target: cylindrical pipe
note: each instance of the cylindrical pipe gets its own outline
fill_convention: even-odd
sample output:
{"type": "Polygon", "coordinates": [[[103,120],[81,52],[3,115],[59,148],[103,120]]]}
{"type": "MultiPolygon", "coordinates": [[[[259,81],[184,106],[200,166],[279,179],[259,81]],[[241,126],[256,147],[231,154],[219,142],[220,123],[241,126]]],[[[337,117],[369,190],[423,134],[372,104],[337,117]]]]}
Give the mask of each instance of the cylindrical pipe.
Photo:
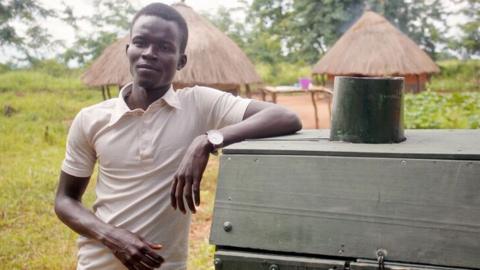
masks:
{"type": "Polygon", "coordinates": [[[332,125],[330,135],[330,140],[335,141],[344,141],[356,143],[397,143],[405,140],[403,126],[403,89],[404,79],[400,77],[349,77],[339,76],[335,78],[334,87],[334,95],[332,119],[332,125]]]}

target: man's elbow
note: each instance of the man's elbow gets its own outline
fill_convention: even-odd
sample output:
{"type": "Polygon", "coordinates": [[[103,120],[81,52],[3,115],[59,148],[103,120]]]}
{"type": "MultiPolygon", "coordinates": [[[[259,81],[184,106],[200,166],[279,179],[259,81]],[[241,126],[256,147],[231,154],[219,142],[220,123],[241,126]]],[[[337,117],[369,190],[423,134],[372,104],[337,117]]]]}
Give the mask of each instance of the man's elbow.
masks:
{"type": "Polygon", "coordinates": [[[292,133],[296,132],[302,129],[302,123],[297,113],[296,113],[292,111],[288,111],[288,116],[289,120],[288,121],[292,124],[290,124],[292,128],[292,133]]]}
{"type": "Polygon", "coordinates": [[[55,198],[54,207],[54,211],[57,217],[62,221],[64,221],[66,216],[68,216],[70,210],[69,206],[72,202],[72,199],[67,196],[58,194],[55,198]]]}
{"type": "Polygon", "coordinates": [[[298,115],[294,112],[290,110],[284,108],[280,108],[281,112],[279,115],[281,115],[282,122],[285,127],[287,127],[289,133],[294,133],[302,129],[302,123],[298,115]]]}
{"type": "Polygon", "coordinates": [[[58,195],[55,197],[54,206],[54,211],[57,217],[61,219],[61,218],[63,215],[62,198],[61,199],[58,195]]]}

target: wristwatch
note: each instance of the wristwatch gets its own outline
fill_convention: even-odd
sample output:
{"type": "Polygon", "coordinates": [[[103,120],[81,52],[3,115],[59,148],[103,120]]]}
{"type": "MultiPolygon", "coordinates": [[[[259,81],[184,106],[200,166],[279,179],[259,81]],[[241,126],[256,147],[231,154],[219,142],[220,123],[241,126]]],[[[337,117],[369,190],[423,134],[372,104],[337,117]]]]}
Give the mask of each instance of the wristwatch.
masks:
{"type": "Polygon", "coordinates": [[[218,154],[218,149],[222,148],[223,147],[224,139],[223,135],[220,131],[216,130],[210,130],[206,132],[208,141],[212,146],[213,148],[211,152],[213,154],[218,154]]]}

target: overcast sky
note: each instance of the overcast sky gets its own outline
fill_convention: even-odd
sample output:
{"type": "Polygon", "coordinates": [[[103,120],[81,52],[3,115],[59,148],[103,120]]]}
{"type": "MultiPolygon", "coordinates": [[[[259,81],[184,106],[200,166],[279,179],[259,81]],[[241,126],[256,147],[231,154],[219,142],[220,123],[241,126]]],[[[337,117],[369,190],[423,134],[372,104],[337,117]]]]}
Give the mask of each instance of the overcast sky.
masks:
{"type": "MultiPolygon", "coordinates": [[[[94,13],[95,8],[93,4],[94,0],[79,0],[75,1],[59,0],[38,0],[42,6],[53,9],[60,12],[64,9],[63,1],[73,8],[74,15],[77,17],[94,13]]],[[[49,19],[44,22],[50,34],[51,34],[54,40],[62,40],[68,48],[71,46],[75,40],[75,33],[72,28],[62,21],[58,19],[49,19]]],[[[213,14],[222,6],[230,8],[240,6],[239,1],[235,0],[186,0],[185,3],[190,6],[196,11],[200,13],[209,13],[213,14]]],[[[13,56],[20,56],[15,48],[4,46],[0,50],[0,63],[7,61],[12,60],[13,56]]],[[[150,3],[155,2],[161,2],[167,4],[172,4],[180,1],[178,0],[129,0],[137,10],[150,3]]],[[[17,23],[17,30],[22,31],[22,26],[17,23]]],[[[82,29],[87,33],[91,32],[93,29],[82,29]]],[[[50,52],[47,55],[55,56],[55,52],[50,52]]]]}
{"type": "MultiPolygon", "coordinates": [[[[55,0],[39,0],[44,6],[58,10],[62,10],[62,2],[65,2],[72,6],[75,16],[87,15],[94,12],[93,0],[79,0],[75,1],[55,0]]],[[[215,13],[220,6],[229,7],[234,7],[239,6],[239,2],[236,0],[186,0],[185,3],[193,8],[195,11],[200,12],[215,13]]],[[[51,34],[56,38],[64,40],[68,43],[74,41],[74,34],[71,28],[64,23],[57,20],[50,20],[47,24],[51,34]]],[[[137,11],[138,10],[149,3],[156,2],[161,2],[167,4],[172,4],[180,1],[177,0],[129,0],[137,11]]]]}
{"type": "MultiPolygon", "coordinates": [[[[74,15],[77,16],[88,15],[94,12],[95,7],[93,5],[94,0],[79,0],[75,1],[59,0],[38,0],[45,7],[61,11],[63,7],[62,1],[73,7],[74,15]]],[[[209,13],[213,14],[217,11],[219,7],[223,6],[228,8],[237,7],[241,5],[238,0],[186,0],[185,3],[190,6],[196,11],[200,13],[209,13]]],[[[56,39],[62,40],[68,48],[71,46],[75,39],[75,34],[71,27],[58,19],[50,19],[45,22],[50,34],[56,39]]],[[[129,0],[137,10],[146,5],[153,2],[162,2],[166,4],[172,4],[180,1],[178,0],[129,0]]],[[[15,50],[11,48],[2,48],[0,51],[0,62],[11,59],[11,56],[15,54],[15,50]]],[[[452,0],[442,0],[451,12],[457,9],[462,5],[454,4],[452,0]]],[[[462,21],[462,18],[458,16],[450,16],[448,20],[450,25],[456,25],[462,21]]],[[[449,34],[452,35],[456,35],[459,31],[452,27],[449,34]]],[[[87,34],[92,31],[92,29],[86,29],[84,30],[87,34]]],[[[241,17],[241,14],[236,14],[237,16],[241,17]]],[[[51,52],[52,56],[56,54],[51,52]]],[[[252,0],[248,0],[250,3],[252,0]]]]}

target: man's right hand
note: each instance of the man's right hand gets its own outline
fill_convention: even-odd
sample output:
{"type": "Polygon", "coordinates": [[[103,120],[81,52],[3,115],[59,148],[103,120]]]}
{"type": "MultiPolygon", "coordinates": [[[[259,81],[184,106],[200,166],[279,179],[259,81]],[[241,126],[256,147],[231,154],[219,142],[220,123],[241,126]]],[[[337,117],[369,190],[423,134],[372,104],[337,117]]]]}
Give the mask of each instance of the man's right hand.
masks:
{"type": "Polygon", "coordinates": [[[125,266],[130,270],[151,270],[160,267],[164,260],[161,256],[157,254],[155,250],[161,249],[162,245],[151,243],[132,233],[127,230],[119,228],[115,228],[108,233],[102,241],[125,266]]]}

